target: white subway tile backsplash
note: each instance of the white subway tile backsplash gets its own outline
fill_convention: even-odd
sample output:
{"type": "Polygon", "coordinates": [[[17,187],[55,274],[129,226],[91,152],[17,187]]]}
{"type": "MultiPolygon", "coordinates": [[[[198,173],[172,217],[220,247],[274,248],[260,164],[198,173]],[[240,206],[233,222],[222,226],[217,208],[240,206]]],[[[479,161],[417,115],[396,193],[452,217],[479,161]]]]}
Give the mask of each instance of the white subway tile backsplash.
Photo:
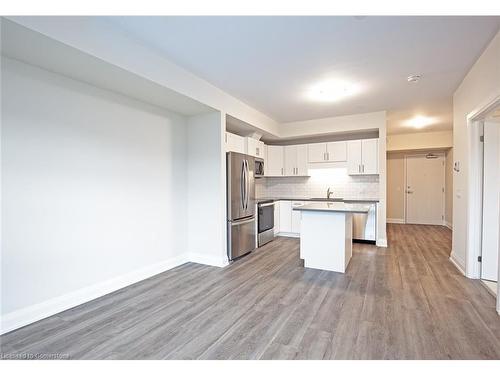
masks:
{"type": "Polygon", "coordinates": [[[333,196],[348,199],[376,199],[379,195],[379,175],[361,176],[349,176],[345,169],[325,169],[321,170],[310,170],[311,177],[277,177],[261,178],[256,180],[256,198],[269,197],[287,197],[294,198],[325,197],[328,187],[333,191],[333,196]]]}

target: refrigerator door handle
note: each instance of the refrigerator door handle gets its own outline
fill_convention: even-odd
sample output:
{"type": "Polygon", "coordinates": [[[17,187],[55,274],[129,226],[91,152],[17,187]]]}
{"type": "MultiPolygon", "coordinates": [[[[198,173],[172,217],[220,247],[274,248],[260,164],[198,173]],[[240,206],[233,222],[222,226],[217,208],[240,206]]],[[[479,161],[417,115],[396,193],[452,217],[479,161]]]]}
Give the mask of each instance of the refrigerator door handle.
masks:
{"type": "Polygon", "coordinates": [[[246,200],[246,210],[248,210],[249,196],[250,184],[249,171],[249,167],[248,160],[245,160],[246,168],[246,192],[245,196],[246,200]]]}
{"type": "Polygon", "coordinates": [[[244,211],[245,207],[245,187],[246,189],[245,182],[245,165],[244,160],[242,164],[241,175],[240,185],[241,197],[241,202],[242,208],[244,211]]]}
{"type": "Polygon", "coordinates": [[[233,221],[229,224],[232,226],[236,226],[238,225],[250,223],[255,221],[256,220],[255,217],[250,217],[252,218],[245,219],[243,220],[233,221]]]}

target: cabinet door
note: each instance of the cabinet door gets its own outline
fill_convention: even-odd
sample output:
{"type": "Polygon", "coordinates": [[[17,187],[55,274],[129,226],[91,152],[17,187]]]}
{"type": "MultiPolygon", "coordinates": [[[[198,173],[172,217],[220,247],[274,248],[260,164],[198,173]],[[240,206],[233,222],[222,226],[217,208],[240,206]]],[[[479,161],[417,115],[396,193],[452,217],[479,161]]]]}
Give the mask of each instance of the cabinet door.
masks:
{"type": "Polygon", "coordinates": [[[284,146],[284,168],[285,172],[284,175],[287,176],[292,176],[297,175],[296,171],[297,165],[297,146],[293,145],[289,146],[284,146]]]}
{"type": "Polygon", "coordinates": [[[264,150],[265,146],[263,142],[261,141],[256,141],[255,148],[255,157],[261,158],[264,159],[265,157],[265,152],[264,150]]]}
{"type": "Polygon", "coordinates": [[[309,144],[307,145],[308,149],[308,162],[311,163],[317,163],[321,162],[322,163],[327,161],[326,158],[327,154],[326,143],[315,143],[313,144],[309,144]]]}
{"type": "Polygon", "coordinates": [[[247,137],[246,140],[246,154],[252,156],[256,157],[257,140],[249,137],[247,137]]]}
{"type": "Polygon", "coordinates": [[[226,132],[226,152],[233,152],[244,153],[246,152],[245,147],[245,138],[232,133],[226,132]]]}
{"type": "Polygon", "coordinates": [[[362,163],[361,161],[362,168],[361,170],[362,174],[378,174],[378,139],[365,139],[361,141],[362,147],[362,163]]]}
{"type": "Polygon", "coordinates": [[[274,205],[274,233],[275,235],[279,233],[280,231],[280,203],[278,200],[274,205]]]}
{"type": "Polygon", "coordinates": [[[347,144],[344,140],[339,142],[331,142],[327,143],[327,160],[330,162],[343,162],[347,160],[347,144]]]}
{"type": "Polygon", "coordinates": [[[296,201],[292,202],[291,225],[291,233],[300,234],[301,213],[300,211],[294,211],[293,208],[294,207],[300,206],[304,204],[304,202],[294,202],[296,201]]]}
{"type": "Polygon", "coordinates": [[[347,167],[349,175],[357,175],[361,174],[362,154],[362,147],[361,140],[354,140],[352,141],[347,141],[347,167]]]}
{"type": "Polygon", "coordinates": [[[273,146],[267,145],[267,156],[268,172],[268,176],[284,176],[283,153],[283,146],[273,146]]]}
{"type": "Polygon", "coordinates": [[[290,233],[292,228],[291,227],[291,201],[280,201],[279,204],[280,208],[279,209],[280,232],[285,232],[290,233]]]}
{"type": "Polygon", "coordinates": [[[296,175],[301,176],[308,176],[308,146],[306,145],[297,145],[296,148],[296,175]]]}

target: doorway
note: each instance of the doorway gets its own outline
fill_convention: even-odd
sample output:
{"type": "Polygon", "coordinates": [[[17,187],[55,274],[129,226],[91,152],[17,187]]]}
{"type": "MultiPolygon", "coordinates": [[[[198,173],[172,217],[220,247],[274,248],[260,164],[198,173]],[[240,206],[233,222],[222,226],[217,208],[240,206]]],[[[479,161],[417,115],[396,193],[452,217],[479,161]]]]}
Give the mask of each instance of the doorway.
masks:
{"type": "Polygon", "coordinates": [[[418,155],[406,155],[406,223],[416,224],[444,225],[445,199],[445,155],[438,152],[418,155]]]}
{"type": "Polygon", "coordinates": [[[481,279],[484,280],[489,287],[496,292],[496,286],[495,284],[498,280],[498,266],[500,234],[500,195],[499,191],[500,181],[500,110],[498,110],[484,120],[483,127],[483,191],[482,198],[483,202],[481,244],[481,279]]]}
{"type": "MultiPolygon", "coordinates": [[[[500,133],[498,129],[500,125],[500,94],[467,115],[467,123],[469,143],[468,148],[468,167],[467,222],[466,267],[466,277],[480,279],[490,289],[494,290],[496,286],[497,303],[496,310],[500,315],[500,284],[497,282],[485,280],[483,274],[485,263],[490,263],[495,258],[488,258],[484,234],[485,229],[495,230],[495,224],[489,221],[484,215],[484,210],[500,213],[500,207],[484,201],[485,190],[484,171],[485,166],[484,143],[484,126],[486,122],[487,130],[486,137],[493,142],[495,138],[490,138],[489,131],[496,129],[500,133]],[[482,260],[486,254],[486,260],[482,260]]],[[[499,277],[500,267],[498,253],[500,249],[494,246],[487,248],[496,253],[497,261],[497,281],[499,277]]],[[[500,164],[500,150],[497,150],[496,169],[500,164]]],[[[495,185],[496,189],[496,195],[500,197],[500,185],[498,181],[495,185]]],[[[455,160],[456,171],[460,171],[460,162],[455,160]]],[[[496,223],[497,236],[499,236],[500,229],[496,223]]],[[[500,136],[498,132],[497,144],[500,145],[500,136]]],[[[490,154],[487,150],[487,160],[490,154]]],[[[488,188],[490,183],[487,180],[488,188]]],[[[497,242],[500,243],[500,237],[497,242]]]]}

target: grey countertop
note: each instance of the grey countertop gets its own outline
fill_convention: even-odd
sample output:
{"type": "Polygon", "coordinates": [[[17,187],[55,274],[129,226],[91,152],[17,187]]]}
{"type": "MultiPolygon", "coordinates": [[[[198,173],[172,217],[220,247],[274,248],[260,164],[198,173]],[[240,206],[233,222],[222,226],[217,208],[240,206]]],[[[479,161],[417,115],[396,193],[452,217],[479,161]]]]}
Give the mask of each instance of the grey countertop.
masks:
{"type": "Polygon", "coordinates": [[[370,207],[368,204],[356,203],[332,202],[316,202],[312,203],[309,203],[298,207],[294,207],[293,210],[298,211],[309,211],[332,212],[357,213],[368,213],[370,207]]]}
{"type": "Polygon", "coordinates": [[[299,198],[295,197],[294,198],[286,197],[264,197],[262,198],[256,198],[257,203],[268,201],[281,201],[279,200],[288,201],[300,201],[323,202],[339,202],[352,203],[350,202],[359,203],[377,203],[380,201],[376,198],[371,199],[361,198],[351,198],[353,197],[345,198],[333,198],[332,200],[328,200],[325,198],[319,198],[303,197],[299,198]]]}

